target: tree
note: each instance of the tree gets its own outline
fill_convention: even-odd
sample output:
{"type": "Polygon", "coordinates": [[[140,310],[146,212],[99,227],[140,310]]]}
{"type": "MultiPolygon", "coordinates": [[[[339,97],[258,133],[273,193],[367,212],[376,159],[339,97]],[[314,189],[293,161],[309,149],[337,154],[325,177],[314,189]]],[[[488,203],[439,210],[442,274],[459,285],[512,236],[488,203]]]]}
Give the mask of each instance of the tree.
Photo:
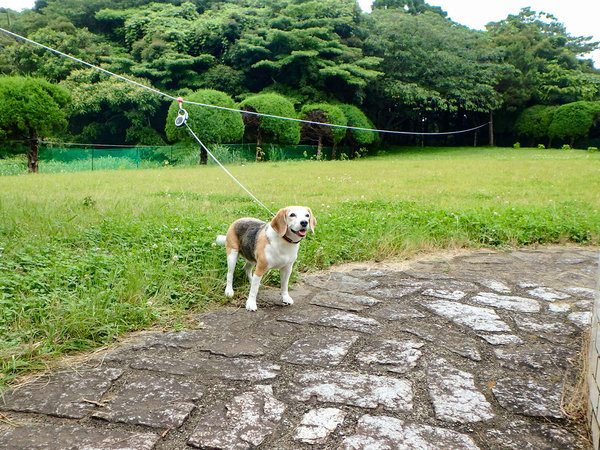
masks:
{"type": "Polygon", "coordinates": [[[28,140],[28,172],[38,172],[38,156],[40,139],[55,136],[65,131],[67,124],[67,109],[70,100],[69,95],[65,90],[42,79],[36,78],[1,76],[0,81],[0,129],[5,137],[28,140]]]}
{"type": "MultiPolygon", "coordinates": [[[[155,128],[159,126],[155,119],[161,105],[161,99],[155,94],[146,90],[91,69],[74,71],[61,85],[71,92],[73,110],[69,126],[69,132],[77,136],[77,140],[86,142],[118,144],[126,143],[150,145],[161,145],[165,143],[155,128]]],[[[130,78],[142,84],[149,85],[148,80],[131,77],[130,78]]]]}
{"type": "MultiPolygon", "coordinates": [[[[346,138],[350,145],[351,149],[351,153],[350,158],[355,158],[358,148],[371,144],[376,141],[377,137],[376,132],[364,130],[348,129],[346,134],[346,138]]],[[[347,125],[352,127],[373,129],[374,125],[359,108],[353,105],[343,104],[345,105],[339,105],[339,107],[347,118],[347,125]]],[[[335,159],[335,153],[332,152],[332,160],[335,159]]]]}
{"type": "MultiPolygon", "coordinates": [[[[189,115],[188,124],[193,131],[204,144],[227,143],[239,141],[243,137],[244,129],[244,124],[240,113],[203,106],[185,104],[184,106],[189,115]]],[[[185,96],[186,100],[194,102],[230,108],[235,108],[234,101],[226,94],[216,90],[204,89],[185,96]]],[[[185,127],[176,127],[174,123],[179,108],[178,104],[173,103],[169,109],[165,129],[168,140],[172,142],[197,143],[185,127]]],[[[207,153],[202,148],[200,164],[207,164],[207,153]]]]}
{"type": "MultiPolygon", "coordinates": [[[[556,107],[544,105],[536,105],[522,111],[515,123],[515,132],[520,136],[528,137],[535,141],[536,140],[547,139],[549,135],[549,127],[553,117],[556,107]]],[[[548,146],[549,148],[552,142],[548,142],[548,146]]]]}
{"type": "MultiPolygon", "coordinates": [[[[15,42],[4,49],[0,53],[0,72],[13,75],[29,75],[44,78],[52,82],[58,82],[67,78],[70,73],[83,68],[81,64],[72,60],[59,56],[40,47],[15,42]]],[[[54,28],[45,27],[27,35],[30,39],[65,53],[96,65],[100,64],[101,59],[110,55],[114,50],[99,37],[84,29],[77,29],[70,23],[63,20],[51,22],[54,28]]]]}
{"type": "Polygon", "coordinates": [[[333,147],[332,152],[335,156],[335,151],[338,143],[343,139],[346,134],[346,130],[347,120],[342,110],[338,107],[334,105],[326,103],[304,105],[301,111],[301,118],[307,121],[340,125],[344,127],[334,127],[323,125],[308,123],[302,123],[302,140],[317,141],[317,152],[316,156],[317,160],[321,160],[323,143],[330,143],[333,147]]]}
{"type": "Polygon", "coordinates": [[[389,9],[400,8],[409,13],[414,14],[419,14],[428,11],[435,12],[445,18],[447,14],[439,7],[427,5],[424,0],[375,0],[372,5],[372,10],[381,9],[389,9]]]}
{"type": "Polygon", "coordinates": [[[551,105],[564,104],[582,100],[585,101],[592,101],[596,99],[600,99],[600,74],[589,73],[570,69],[562,66],[556,62],[550,62],[545,68],[543,72],[538,74],[538,81],[537,96],[539,100],[545,104],[551,105]]]}
{"type": "Polygon", "coordinates": [[[226,65],[218,64],[200,74],[200,79],[198,83],[199,88],[208,89],[214,89],[222,91],[232,96],[236,95],[243,91],[244,76],[242,71],[234,69],[226,65]]]}
{"type": "Polygon", "coordinates": [[[277,91],[287,93],[290,88],[302,96],[301,102],[314,101],[332,96],[344,101],[359,101],[363,98],[366,85],[380,75],[377,67],[381,58],[364,56],[361,47],[360,13],[354,0],[311,0],[298,2],[286,2],[276,16],[262,25],[245,31],[228,52],[228,63],[234,67],[245,71],[248,88],[253,91],[261,91],[273,85],[277,91]]]}
{"type": "Polygon", "coordinates": [[[590,130],[600,119],[600,102],[589,102],[581,101],[563,105],[557,108],[554,114],[548,130],[550,137],[557,137],[563,139],[568,138],[572,148],[576,138],[587,136],[590,130]]]}
{"type": "MultiPolygon", "coordinates": [[[[256,161],[262,160],[262,146],[263,142],[285,145],[297,145],[300,139],[300,126],[298,122],[290,121],[247,114],[243,114],[243,118],[245,126],[246,134],[256,138],[257,146],[256,161]]],[[[281,95],[275,94],[259,94],[247,98],[239,105],[243,110],[284,117],[296,118],[296,112],[291,101],[281,95]]]]}
{"type": "Polygon", "coordinates": [[[228,49],[246,28],[258,26],[263,21],[261,15],[265,13],[266,8],[249,8],[234,4],[198,0],[197,2],[184,2],[177,4],[151,3],[142,7],[119,10],[106,9],[98,12],[96,16],[106,27],[111,28],[110,34],[118,43],[127,49],[132,73],[150,79],[154,85],[162,88],[175,90],[182,89],[215,88],[227,91],[233,96],[242,92],[239,68],[226,67],[223,63],[228,49]],[[198,10],[205,10],[201,15],[198,10]]]}
{"type": "Polygon", "coordinates": [[[499,53],[485,33],[474,31],[454,23],[438,13],[427,11],[420,14],[406,13],[403,8],[375,9],[368,19],[369,34],[364,43],[364,54],[384,58],[378,69],[386,74],[370,84],[364,107],[380,128],[395,129],[420,130],[423,123],[432,123],[433,127],[445,129],[463,127],[465,114],[473,117],[487,115],[489,111],[499,107],[501,99],[495,89],[498,75],[504,68],[499,53]]]}
{"type": "Polygon", "coordinates": [[[523,8],[518,15],[510,15],[504,20],[488,24],[486,27],[497,48],[503,52],[505,61],[513,66],[513,70],[500,74],[498,89],[502,95],[506,107],[513,110],[532,103],[557,104],[588,99],[591,92],[598,94],[598,80],[600,73],[594,69],[589,61],[578,60],[579,55],[588,53],[598,48],[598,42],[591,42],[590,38],[570,36],[562,23],[550,14],[536,12],[528,8],[523,8]]]}

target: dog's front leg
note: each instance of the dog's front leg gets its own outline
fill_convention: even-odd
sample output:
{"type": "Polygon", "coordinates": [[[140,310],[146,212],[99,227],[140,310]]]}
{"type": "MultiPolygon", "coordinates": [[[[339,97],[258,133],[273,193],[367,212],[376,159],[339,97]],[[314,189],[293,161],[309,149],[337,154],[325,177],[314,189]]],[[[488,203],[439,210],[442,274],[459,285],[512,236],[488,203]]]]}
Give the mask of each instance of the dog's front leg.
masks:
{"type": "Polygon", "coordinates": [[[260,284],[262,276],[258,276],[256,273],[252,276],[250,292],[248,298],[246,302],[246,309],[249,311],[257,311],[257,306],[256,299],[260,284]]]}
{"type": "Polygon", "coordinates": [[[290,276],[292,271],[293,263],[288,266],[283,266],[280,270],[281,289],[282,303],[287,305],[291,305],[294,303],[291,297],[288,292],[288,288],[290,276]]]}

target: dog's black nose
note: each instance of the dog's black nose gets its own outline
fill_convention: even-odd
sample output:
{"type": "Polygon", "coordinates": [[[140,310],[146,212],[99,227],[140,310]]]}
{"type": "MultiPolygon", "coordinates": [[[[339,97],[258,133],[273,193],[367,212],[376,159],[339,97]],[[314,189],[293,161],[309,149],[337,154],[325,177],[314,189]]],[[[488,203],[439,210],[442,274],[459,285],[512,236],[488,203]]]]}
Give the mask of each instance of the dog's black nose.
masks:
{"type": "Polygon", "coordinates": [[[300,223],[301,226],[306,227],[308,225],[308,221],[304,220],[303,219],[300,223]]]}

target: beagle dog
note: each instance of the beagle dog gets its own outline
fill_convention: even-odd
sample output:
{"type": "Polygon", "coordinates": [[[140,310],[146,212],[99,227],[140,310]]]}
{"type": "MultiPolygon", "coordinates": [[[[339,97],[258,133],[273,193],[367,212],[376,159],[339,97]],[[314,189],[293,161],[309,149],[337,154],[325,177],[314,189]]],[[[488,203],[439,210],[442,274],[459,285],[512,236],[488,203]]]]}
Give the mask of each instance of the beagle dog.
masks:
{"type": "Polygon", "coordinates": [[[288,284],[294,262],[297,258],[299,243],[305,237],[309,226],[313,234],[316,224],[316,220],[310,208],[301,206],[289,206],[279,210],[273,219],[268,223],[252,218],[241,218],[231,224],[225,236],[218,235],[215,243],[226,246],[228,270],[226,284],[225,295],[231,298],[234,294],[232,283],[235,268],[240,253],[246,261],[244,269],[251,283],[250,293],[246,302],[247,311],[257,311],[256,297],[262,277],[269,269],[280,269],[282,303],[288,305],[294,304],[288,292],[288,284]],[[254,275],[251,271],[255,265],[254,275]]]}

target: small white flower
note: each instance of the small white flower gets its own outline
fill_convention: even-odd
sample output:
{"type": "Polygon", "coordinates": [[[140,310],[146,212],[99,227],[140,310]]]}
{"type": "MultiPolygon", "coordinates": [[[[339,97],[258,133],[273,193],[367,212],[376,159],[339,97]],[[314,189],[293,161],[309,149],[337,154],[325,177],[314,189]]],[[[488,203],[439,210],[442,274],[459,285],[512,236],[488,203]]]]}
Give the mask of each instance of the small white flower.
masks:
{"type": "Polygon", "coordinates": [[[212,243],[211,244],[212,247],[216,247],[217,244],[214,242],[212,243]]]}
{"type": "Polygon", "coordinates": [[[153,250],[154,249],[158,248],[158,246],[155,242],[152,246],[153,250]]]}
{"type": "Polygon", "coordinates": [[[180,258],[176,255],[173,255],[172,260],[174,261],[178,261],[179,259],[180,258]]]}

